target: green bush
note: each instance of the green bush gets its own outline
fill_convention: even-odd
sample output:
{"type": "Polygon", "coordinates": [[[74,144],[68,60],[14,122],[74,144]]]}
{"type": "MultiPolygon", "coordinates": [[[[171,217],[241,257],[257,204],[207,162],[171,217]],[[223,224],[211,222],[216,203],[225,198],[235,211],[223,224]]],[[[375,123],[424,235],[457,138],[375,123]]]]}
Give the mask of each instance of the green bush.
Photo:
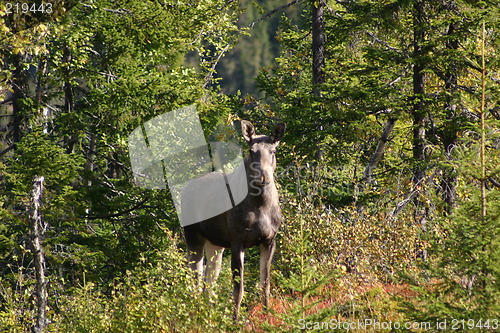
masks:
{"type": "MultiPolygon", "coordinates": [[[[144,260],[134,271],[128,271],[123,281],[117,282],[109,293],[105,293],[92,283],[88,283],[80,287],[73,296],[63,296],[59,301],[61,305],[57,315],[51,327],[51,331],[58,332],[174,332],[229,331],[235,329],[232,319],[232,308],[227,290],[228,286],[222,283],[214,287],[214,293],[203,293],[194,281],[193,273],[188,269],[184,254],[175,245],[176,241],[172,241],[172,246],[161,253],[161,258],[157,264],[151,264],[144,260]]],[[[173,239],[172,234],[166,235],[173,239]]],[[[230,281],[224,278],[220,281],[230,281]]]]}

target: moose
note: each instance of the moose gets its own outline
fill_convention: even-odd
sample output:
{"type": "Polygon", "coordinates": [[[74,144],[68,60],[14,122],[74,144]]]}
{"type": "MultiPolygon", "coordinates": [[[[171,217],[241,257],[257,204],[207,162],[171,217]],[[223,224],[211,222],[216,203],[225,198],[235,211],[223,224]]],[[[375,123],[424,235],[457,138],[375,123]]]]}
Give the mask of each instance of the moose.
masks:
{"type": "MultiPolygon", "coordinates": [[[[244,253],[246,249],[260,245],[260,281],[264,307],[268,306],[270,290],[270,267],[276,244],[276,237],[282,218],[277,189],[274,178],[274,172],[276,168],[276,149],[285,132],[285,124],[281,123],[275,125],[271,135],[257,135],[253,125],[248,121],[242,119],[241,124],[242,135],[249,147],[249,154],[242,160],[246,171],[246,184],[249,192],[243,200],[232,208],[218,215],[184,227],[184,232],[187,245],[189,265],[196,272],[200,280],[204,277],[206,286],[213,284],[220,273],[224,248],[231,248],[231,265],[233,280],[234,318],[237,321],[243,294],[244,253]],[[203,265],[204,251],[207,261],[205,271],[203,275],[203,265]]],[[[209,174],[205,180],[203,175],[197,182],[207,186],[210,181],[209,174]]]]}

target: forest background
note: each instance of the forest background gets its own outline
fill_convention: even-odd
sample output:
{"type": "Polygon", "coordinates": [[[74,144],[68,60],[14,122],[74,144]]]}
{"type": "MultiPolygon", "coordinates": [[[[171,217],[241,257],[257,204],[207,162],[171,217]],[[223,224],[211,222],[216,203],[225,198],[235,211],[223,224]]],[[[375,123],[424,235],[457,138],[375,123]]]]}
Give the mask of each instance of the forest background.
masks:
{"type": "Polygon", "coordinates": [[[356,327],[361,331],[436,330],[443,321],[460,329],[497,331],[500,317],[500,178],[499,33],[500,4],[495,0],[296,0],[292,1],[56,0],[26,4],[4,1],[0,5],[0,269],[0,331],[97,332],[298,331],[314,328],[303,323],[326,322],[318,331],[343,330],[341,324],[367,320],[391,323],[392,327],[356,327]],[[230,276],[228,257],[214,295],[200,294],[186,265],[182,231],[168,190],[149,190],[134,186],[127,141],[131,131],[153,117],[190,104],[196,104],[207,138],[233,138],[240,118],[252,121],[260,133],[268,133],[275,122],[286,122],[288,131],[279,149],[277,175],[284,217],[273,264],[271,308],[265,312],[258,303],[258,251],[249,250],[246,257],[246,292],[241,322],[231,321],[230,276]]]}

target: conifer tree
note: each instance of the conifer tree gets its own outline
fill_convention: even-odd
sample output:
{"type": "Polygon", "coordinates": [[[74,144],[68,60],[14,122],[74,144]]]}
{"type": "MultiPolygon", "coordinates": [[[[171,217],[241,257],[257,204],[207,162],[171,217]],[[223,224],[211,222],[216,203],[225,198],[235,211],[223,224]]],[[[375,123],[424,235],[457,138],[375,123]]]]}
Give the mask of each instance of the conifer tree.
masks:
{"type": "Polygon", "coordinates": [[[480,82],[476,85],[480,88],[473,106],[479,115],[480,121],[470,125],[470,130],[453,152],[454,156],[452,168],[457,172],[461,185],[458,189],[458,206],[452,214],[442,219],[442,232],[432,240],[429,254],[432,259],[423,265],[425,277],[423,280],[411,280],[418,293],[417,302],[406,302],[405,307],[411,317],[416,320],[433,322],[436,326],[439,322],[447,321],[448,328],[453,325],[454,329],[471,330],[495,330],[499,328],[500,304],[500,226],[500,190],[494,183],[500,172],[500,160],[498,152],[500,122],[490,111],[498,101],[498,91],[491,79],[498,70],[497,62],[485,54],[485,44],[492,48],[492,29],[487,36],[483,21],[482,27],[477,27],[478,35],[482,35],[480,41],[478,66],[480,82]]]}

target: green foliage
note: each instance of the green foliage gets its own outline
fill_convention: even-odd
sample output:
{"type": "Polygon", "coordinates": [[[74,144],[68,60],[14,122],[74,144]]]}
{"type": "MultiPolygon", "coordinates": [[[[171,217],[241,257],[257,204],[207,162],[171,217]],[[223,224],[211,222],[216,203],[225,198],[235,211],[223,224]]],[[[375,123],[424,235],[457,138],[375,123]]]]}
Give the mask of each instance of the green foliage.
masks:
{"type": "MultiPolygon", "coordinates": [[[[372,193],[369,199],[363,198],[362,202],[354,184],[350,189],[345,183],[331,185],[324,173],[338,172],[317,164],[301,167],[291,168],[281,175],[280,181],[284,200],[285,221],[280,242],[282,264],[286,267],[292,267],[296,257],[303,255],[312,259],[322,269],[321,274],[329,275],[335,270],[389,281],[399,270],[412,267],[418,249],[427,246],[420,238],[421,232],[418,226],[409,223],[410,218],[406,213],[396,217],[391,210],[391,198],[385,198],[377,193],[372,193]],[[359,200],[344,204],[339,204],[347,196],[359,200]],[[304,236],[308,242],[302,247],[296,245],[303,242],[304,236]],[[300,230],[305,230],[303,236],[300,230]]],[[[385,193],[389,193],[390,189],[385,188],[385,193]]],[[[367,190],[364,195],[369,195],[367,190]]]]}
{"type": "MultiPolygon", "coordinates": [[[[430,261],[422,264],[424,278],[411,280],[419,296],[416,302],[404,303],[410,317],[435,323],[444,320],[458,320],[470,330],[495,329],[489,321],[500,317],[500,266],[498,262],[500,238],[500,208],[499,191],[495,180],[500,173],[498,147],[499,142],[498,127],[500,120],[495,114],[487,114],[487,109],[497,105],[497,89],[489,89],[490,79],[485,75],[480,82],[482,95],[474,94],[467,99],[468,104],[479,110],[481,121],[468,124],[470,129],[463,137],[453,152],[452,160],[446,166],[455,170],[459,180],[459,204],[452,214],[443,218],[441,222],[442,232],[440,237],[433,237],[429,251],[432,256],[430,261]],[[492,187],[487,186],[491,180],[492,187]]],[[[498,65],[493,61],[485,61],[485,40],[483,40],[482,55],[484,66],[478,70],[498,71],[498,65]]],[[[483,39],[486,34],[483,30],[483,39]]]]}
{"type": "Polygon", "coordinates": [[[298,221],[295,221],[297,229],[295,235],[288,235],[287,241],[294,246],[293,252],[288,252],[291,257],[285,262],[288,267],[287,272],[282,272],[285,276],[276,274],[279,287],[285,289],[286,293],[295,296],[289,300],[287,313],[276,315],[286,324],[278,328],[272,325],[262,325],[267,330],[273,332],[279,331],[286,332],[294,331],[296,323],[300,320],[304,320],[314,322],[326,321],[337,313],[335,307],[326,307],[319,310],[315,309],[322,300],[320,297],[323,293],[323,288],[329,284],[331,285],[336,277],[335,269],[330,270],[317,261],[318,257],[309,253],[313,247],[312,240],[312,231],[306,221],[307,216],[306,209],[302,210],[301,204],[298,204],[298,221]]]}
{"type": "Polygon", "coordinates": [[[5,260],[2,270],[3,275],[9,273],[7,267],[20,256],[20,252],[25,251],[28,225],[27,221],[28,217],[25,212],[29,209],[33,177],[41,175],[46,177],[43,207],[44,212],[43,217],[44,224],[50,225],[51,231],[56,230],[75,221],[75,215],[81,213],[80,198],[76,188],[78,181],[78,175],[82,168],[83,161],[77,154],[67,154],[64,149],[54,144],[50,136],[39,131],[35,131],[25,136],[18,144],[15,154],[8,165],[0,165],[2,187],[0,192],[2,197],[0,208],[0,229],[2,242],[0,243],[4,251],[1,260],[5,260]],[[66,205],[70,205],[71,209],[67,209],[66,205]]]}
{"type": "Polygon", "coordinates": [[[434,322],[455,319],[473,320],[477,321],[498,318],[500,311],[500,266],[498,262],[500,236],[499,232],[500,214],[500,204],[497,193],[492,192],[487,196],[489,212],[485,220],[481,219],[480,193],[476,190],[470,193],[453,215],[443,221],[443,230],[442,237],[433,240],[429,252],[432,259],[423,265],[425,278],[411,281],[419,295],[417,302],[403,302],[409,317],[416,320],[434,322]]]}
{"type": "MultiPolygon", "coordinates": [[[[26,251],[28,207],[32,176],[45,175],[46,187],[43,198],[42,217],[48,227],[43,244],[47,258],[47,268],[55,288],[66,294],[85,280],[99,283],[99,290],[109,288],[115,279],[125,278],[127,271],[134,271],[142,255],[153,263],[160,258],[156,254],[167,246],[163,230],[168,227],[178,232],[180,228],[170,196],[166,191],[143,190],[133,186],[127,148],[129,132],[148,119],[181,106],[198,103],[203,122],[213,129],[235,110],[230,98],[204,87],[219,51],[232,44],[240,33],[235,23],[239,5],[216,0],[189,4],[176,1],[101,1],[87,2],[61,1],[52,16],[34,24],[33,29],[19,30],[18,23],[30,15],[10,17],[0,7],[0,27],[7,32],[7,38],[0,41],[2,53],[2,94],[13,88],[6,86],[15,78],[24,82],[17,117],[22,138],[14,147],[14,155],[2,159],[0,166],[0,224],[1,274],[6,278],[2,282],[13,287],[18,279],[10,270],[32,271],[31,261],[18,259],[30,254],[26,251]],[[199,63],[190,67],[182,62],[188,52],[196,54],[199,63]],[[34,65],[28,73],[29,63],[34,65]]],[[[12,122],[2,123],[2,150],[13,144],[9,133],[3,137],[3,126],[12,126],[12,122]]],[[[2,106],[2,119],[9,119],[11,111],[2,106]]],[[[23,285],[18,288],[23,293],[30,290],[23,285]]]]}
{"type": "MultiPolygon", "coordinates": [[[[482,201],[480,188],[481,172],[482,167],[479,156],[480,146],[477,133],[482,131],[474,126],[477,130],[464,138],[462,145],[456,148],[453,168],[457,171],[460,180],[458,189],[460,200],[454,213],[440,220],[441,232],[431,239],[430,255],[432,259],[428,262],[422,264],[423,276],[411,281],[419,295],[417,302],[403,302],[410,318],[434,322],[446,319],[471,320],[476,322],[498,318],[500,314],[500,266],[498,260],[500,253],[500,204],[498,188],[492,187],[486,191],[486,216],[482,216],[482,201]]],[[[487,121],[487,135],[485,163],[486,179],[498,177],[500,161],[497,151],[498,139],[497,126],[498,120],[491,120],[487,121]]]]}
{"type": "Polygon", "coordinates": [[[498,123],[498,7],[494,1],[425,1],[420,26],[415,25],[415,1],[329,1],[325,10],[326,60],[320,94],[312,93],[311,0],[291,7],[274,38],[280,15],[271,16],[247,30],[246,25],[282,3],[216,0],[191,2],[122,0],[54,1],[54,13],[6,14],[4,2],[0,6],[0,31],[6,35],[0,41],[0,91],[3,96],[0,114],[0,326],[11,332],[29,331],[33,320],[34,273],[27,244],[27,218],[33,176],[46,176],[41,217],[47,226],[44,242],[49,278],[51,332],[129,332],[270,330],[274,331],[297,330],[297,320],[320,321],[358,319],[435,321],[450,318],[482,318],[498,316],[499,280],[498,123]],[[236,325],[231,322],[230,270],[227,266],[213,296],[202,294],[195,286],[182,252],[181,229],[168,191],[139,189],[133,185],[127,146],[129,132],[155,116],[192,103],[197,106],[207,139],[232,137],[235,133],[228,125],[238,118],[251,119],[259,129],[278,121],[287,122],[287,133],[279,148],[277,178],[279,182],[284,219],[273,264],[273,287],[270,314],[260,320],[254,287],[259,272],[256,250],[248,250],[246,272],[246,322],[236,325]],[[486,145],[487,216],[481,219],[478,186],[482,179],[478,155],[479,61],[477,34],[481,18],[487,24],[486,145]],[[413,108],[423,101],[425,160],[413,160],[414,137],[413,108]],[[373,155],[387,119],[397,119],[370,182],[363,179],[363,172],[373,155]],[[216,86],[221,76],[230,74],[232,89],[246,89],[256,82],[263,95],[227,95],[216,86]],[[414,95],[414,64],[423,65],[425,93],[414,95]],[[397,302],[391,297],[391,287],[403,289],[403,312],[396,313],[397,302]],[[441,196],[449,187],[458,190],[454,207],[441,196]],[[414,49],[416,27],[425,31],[418,56],[414,49]],[[425,175],[421,183],[414,184],[412,175],[417,165],[425,175]],[[426,210],[425,225],[415,224],[414,212],[426,210]],[[416,289],[409,295],[403,283],[410,280],[416,289]],[[428,259],[421,263],[419,255],[427,248],[428,259]],[[20,139],[13,138],[13,129],[20,131],[20,139]],[[408,280],[399,278],[402,271],[408,273],[408,280]]]}
{"type": "Polygon", "coordinates": [[[7,280],[2,277],[0,280],[0,298],[2,301],[0,308],[0,325],[4,332],[15,333],[21,333],[30,331],[33,322],[34,322],[36,314],[32,305],[33,301],[32,295],[34,291],[34,278],[21,270],[15,274],[16,282],[14,286],[7,280]]]}
{"type": "Polygon", "coordinates": [[[25,136],[19,144],[18,142],[16,153],[9,166],[3,173],[6,178],[8,190],[17,195],[27,195],[32,187],[32,181],[35,176],[46,175],[45,187],[50,192],[63,192],[62,195],[68,195],[68,188],[77,177],[82,168],[83,160],[80,156],[72,153],[66,154],[64,149],[56,145],[50,136],[39,131],[35,131],[25,136]]]}
{"type": "MultiPolygon", "coordinates": [[[[202,293],[201,288],[197,287],[193,273],[187,267],[184,253],[177,248],[177,239],[169,231],[164,234],[169,243],[168,247],[156,254],[161,258],[154,263],[150,262],[144,257],[134,270],[127,272],[123,280],[115,282],[111,288],[106,292],[94,283],[83,281],[83,285],[73,290],[71,294],[51,295],[57,307],[57,312],[52,314],[52,321],[48,329],[53,332],[190,332],[194,330],[231,331],[237,328],[232,321],[229,299],[223,296],[229,286],[220,284],[216,287],[213,294],[202,293]]],[[[2,283],[0,293],[5,301],[0,309],[0,322],[7,332],[24,332],[29,330],[31,310],[23,307],[29,303],[28,283],[24,287],[25,293],[21,294],[2,283]]],[[[224,280],[229,284],[228,276],[224,280]]]]}
{"type": "Polygon", "coordinates": [[[193,273],[187,267],[184,254],[176,248],[176,241],[170,232],[163,235],[172,242],[168,248],[158,254],[161,258],[156,263],[150,263],[144,257],[136,269],[127,272],[123,281],[115,283],[108,295],[104,294],[94,283],[87,283],[77,290],[73,296],[65,296],[60,300],[61,312],[51,329],[55,332],[145,332],[189,332],[207,329],[221,331],[234,329],[230,314],[230,308],[223,296],[203,294],[196,285],[193,273]]]}

